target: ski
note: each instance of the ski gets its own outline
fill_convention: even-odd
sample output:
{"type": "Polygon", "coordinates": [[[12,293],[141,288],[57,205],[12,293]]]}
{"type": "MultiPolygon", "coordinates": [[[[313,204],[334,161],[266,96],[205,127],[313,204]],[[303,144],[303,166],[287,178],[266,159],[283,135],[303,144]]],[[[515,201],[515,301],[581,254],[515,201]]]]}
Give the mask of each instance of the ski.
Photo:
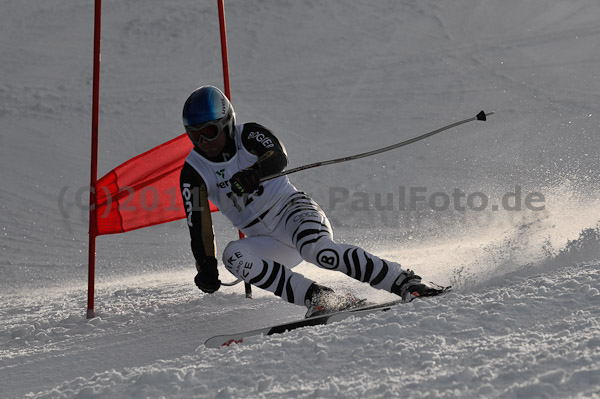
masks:
{"type": "MultiPolygon", "coordinates": [[[[340,321],[353,316],[362,316],[376,312],[381,312],[389,310],[394,306],[403,303],[402,299],[376,304],[370,304],[345,310],[289,322],[234,334],[227,334],[214,336],[206,340],[204,344],[205,348],[217,348],[223,346],[229,346],[232,344],[239,344],[243,342],[245,338],[262,335],[272,335],[282,333],[300,328],[321,325],[325,325],[340,321]]],[[[439,295],[443,295],[447,293],[451,290],[451,286],[436,286],[439,287],[439,295]]]]}
{"type": "Polygon", "coordinates": [[[367,305],[360,307],[332,313],[294,321],[267,327],[234,334],[217,335],[208,339],[204,344],[206,348],[214,348],[242,343],[245,338],[261,335],[269,335],[278,334],[304,327],[320,325],[324,325],[340,321],[352,316],[361,316],[375,312],[386,311],[392,307],[402,302],[402,300],[397,300],[384,303],[367,305]]]}

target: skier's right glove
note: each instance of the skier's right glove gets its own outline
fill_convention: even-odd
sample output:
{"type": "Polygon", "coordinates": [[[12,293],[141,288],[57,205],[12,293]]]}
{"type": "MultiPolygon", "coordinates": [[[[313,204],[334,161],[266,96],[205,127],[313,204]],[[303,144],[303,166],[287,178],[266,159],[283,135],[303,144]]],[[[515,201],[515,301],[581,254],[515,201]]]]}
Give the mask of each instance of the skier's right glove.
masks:
{"type": "Polygon", "coordinates": [[[194,279],[195,284],[197,285],[199,289],[206,293],[213,293],[217,291],[221,286],[221,282],[218,277],[217,260],[213,257],[206,257],[202,263],[197,261],[196,265],[198,272],[194,279]]]}
{"type": "Polygon", "coordinates": [[[233,192],[238,196],[241,196],[245,194],[251,194],[259,188],[260,184],[260,172],[256,168],[250,167],[237,172],[234,174],[230,180],[230,184],[233,192]]]}

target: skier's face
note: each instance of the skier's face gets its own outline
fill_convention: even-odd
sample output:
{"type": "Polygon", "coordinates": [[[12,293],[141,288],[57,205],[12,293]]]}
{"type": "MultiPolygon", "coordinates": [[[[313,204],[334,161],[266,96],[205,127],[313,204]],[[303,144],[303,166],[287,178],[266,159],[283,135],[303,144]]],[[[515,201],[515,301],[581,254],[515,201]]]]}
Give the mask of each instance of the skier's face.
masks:
{"type": "Polygon", "coordinates": [[[206,128],[201,130],[197,132],[197,139],[196,143],[199,149],[205,154],[210,157],[214,157],[219,155],[223,149],[226,143],[226,132],[223,130],[216,132],[214,130],[210,130],[216,128],[213,126],[207,126],[206,128]]]}

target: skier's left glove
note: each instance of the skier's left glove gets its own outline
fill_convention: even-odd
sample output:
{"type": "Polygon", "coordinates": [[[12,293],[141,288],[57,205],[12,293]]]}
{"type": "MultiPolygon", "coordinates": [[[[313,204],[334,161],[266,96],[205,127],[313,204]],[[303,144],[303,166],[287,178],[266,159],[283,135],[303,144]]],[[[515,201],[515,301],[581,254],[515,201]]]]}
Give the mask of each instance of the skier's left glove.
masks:
{"type": "Polygon", "coordinates": [[[250,167],[251,168],[244,169],[234,174],[230,180],[230,183],[232,190],[236,195],[241,196],[244,194],[251,194],[259,188],[260,184],[260,173],[257,169],[250,167]]]}
{"type": "Polygon", "coordinates": [[[217,260],[213,257],[206,257],[202,263],[197,261],[196,265],[198,272],[194,279],[195,284],[197,285],[199,289],[206,293],[213,293],[217,291],[221,286],[221,282],[218,277],[217,260]]]}

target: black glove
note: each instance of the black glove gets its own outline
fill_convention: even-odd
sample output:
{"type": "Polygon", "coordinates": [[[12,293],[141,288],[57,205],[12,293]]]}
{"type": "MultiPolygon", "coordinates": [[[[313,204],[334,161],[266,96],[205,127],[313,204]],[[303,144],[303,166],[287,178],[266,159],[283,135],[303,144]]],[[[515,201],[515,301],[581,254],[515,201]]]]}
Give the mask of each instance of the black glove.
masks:
{"type": "Polygon", "coordinates": [[[234,174],[230,180],[230,184],[233,192],[237,195],[240,196],[244,194],[251,194],[259,188],[260,184],[260,174],[258,170],[254,168],[250,167],[251,168],[244,169],[234,174]]]}
{"type": "Polygon", "coordinates": [[[218,277],[217,260],[213,257],[206,257],[203,263],[197,262],[196,265],[198,272],[194,279],[195,284],[197,285],[199,289],[206,293],[213,293],[217,291],[221,286],[221,282],[218,277]]]}

